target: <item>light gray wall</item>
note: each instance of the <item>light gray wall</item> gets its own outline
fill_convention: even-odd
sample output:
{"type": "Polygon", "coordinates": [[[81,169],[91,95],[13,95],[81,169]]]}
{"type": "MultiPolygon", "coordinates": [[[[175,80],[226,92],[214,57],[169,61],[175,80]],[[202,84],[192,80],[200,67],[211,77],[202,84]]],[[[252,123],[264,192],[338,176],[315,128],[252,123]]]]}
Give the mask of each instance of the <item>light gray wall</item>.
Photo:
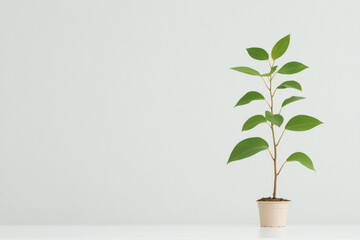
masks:
{"type": "Polygon", "coordinates": [[[237,100],[249,90],[264,89],[261,80],[228,69],[245,64],[265,72],[268,64],[249,59],[244,48],[255,46],[263,47],[269,50],[278,39],[291,32],[290,48],[279,65],[295,59],[311,67],[307,70],[294,76],[279,76],[275,83],[295,79],[303,84],[303,93],[289,90],[278,94],[279,101],[291,95],[304,95],[308,99],[289,105],[283,112],[286,119],[296,114],[309,114],[321,119],[325,124],[311,131],[299,133],[286,132],[280,150],[281,161],[294,151],[305,151],[313,160],[317,172],[312,172],[296,163],[286,165],[279,180],[279,196],[292,199],[288,223],[359,223],[360,199],[358,184],[360,180],[359,134],[360,128],[359,88],[360,40],[360,1],[159,1],[71,1],[0,1],[0,224],[211,224],[258,223],[256,199],[272,193],[272,163],[266,152],[230,165],[225,164],[234,145],[242,139],[252,136],[262,136],[270,141],[270,134],[265,124],[252,131],[241,133],[242,123],[249,117],[264,111],[266,104],[255,102],[241,108],[232,109],[237,100]]]}

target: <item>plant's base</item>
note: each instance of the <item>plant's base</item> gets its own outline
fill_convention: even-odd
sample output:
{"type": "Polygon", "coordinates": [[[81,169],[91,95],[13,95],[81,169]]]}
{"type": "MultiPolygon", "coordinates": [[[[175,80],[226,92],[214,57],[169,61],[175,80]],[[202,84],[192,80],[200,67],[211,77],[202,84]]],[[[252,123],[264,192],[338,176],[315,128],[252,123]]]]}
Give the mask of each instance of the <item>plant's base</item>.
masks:
{"type": "Polygon", "coordinates": [[[286,227],[287,218],[288,206],[290,202],[290,201],[285,199],[279,198],[269,198],[272,200],[264,200],[267,198],[262,198],[257,201],[259,209],[260,219],[260,223],[261,227],[286,227]]]}
{"type": "Polygon", "coordinates": [[[259,201],[269,201],[273,202],[282,201],[290,201],[290,200],[282,198],[277,198],[267,197],[263,197],[263,198],[256,200],[259,201]]]}

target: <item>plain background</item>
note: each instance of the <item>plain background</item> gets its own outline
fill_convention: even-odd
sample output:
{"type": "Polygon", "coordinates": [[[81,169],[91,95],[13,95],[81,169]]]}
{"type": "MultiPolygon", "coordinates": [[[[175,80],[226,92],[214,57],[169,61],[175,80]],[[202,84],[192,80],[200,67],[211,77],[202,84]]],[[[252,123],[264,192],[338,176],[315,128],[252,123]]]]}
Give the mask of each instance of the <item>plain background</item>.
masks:
{"type": "Polygon", "coordinates": [[[268,71],[267,63],[251,59],[246,52],[247,47],[262,47],[270,51],[276,41],[290,33],[291,43],[287,53],[277,62],[280,66],[289,61],[300,61],[311,68],[292,76],[278,76],[275,85],[287,80],[297,80],[303,85],[303,92],[288,90],[278,91],[277,107],[286,98],[293,95],[306,96],[305,100],[293,103],[282,110],[286,121],[295,114],[307,114],[318,118],[326,123],[308,132],[286,132],[279,150],[281,162],[294,151],[303,151],[311,157],[317,172],[310,171],[296,162],[287,164],[279,178],[278,195],[292,200],[289,215],[289,223],[359,223],[360,141],[359,74],[360,60],[360,1],[170,1],[166,0],[138,1],[72,1],[24,0],[20,1],[0,1],[0,224],[230,224],[259,222],[255,199],[271,195],[273,179],[272,164],[266,151],[239,162],[225,165],[231,150],[242,139],[258,135],[270,141],[270,133],[267,125],[260,125],[252,131],[241,132],[242,125],[250,116],[265,112],[266,104],[260,101],[238,108],[232,108],[242,95],[252,89],[267,94],[260,79],[233,71],[228,68],[239,66],[250,66],[262,72],[268,71]]]}

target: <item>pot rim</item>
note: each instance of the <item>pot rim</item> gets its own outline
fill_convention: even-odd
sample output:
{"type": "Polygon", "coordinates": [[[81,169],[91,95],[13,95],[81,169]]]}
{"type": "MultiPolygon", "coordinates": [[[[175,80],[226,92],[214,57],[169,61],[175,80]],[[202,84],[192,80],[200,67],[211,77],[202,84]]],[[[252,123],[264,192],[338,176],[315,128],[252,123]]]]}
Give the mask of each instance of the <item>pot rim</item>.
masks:
{"type": "Polygon", "coordinates": [[[291,202],[291,200],[281,201],[264,201],[256,200],[256,202],[261,203],[266,203],[277,204],[281,203],[279,204],[283,203],[287,203],[291,202]]]}

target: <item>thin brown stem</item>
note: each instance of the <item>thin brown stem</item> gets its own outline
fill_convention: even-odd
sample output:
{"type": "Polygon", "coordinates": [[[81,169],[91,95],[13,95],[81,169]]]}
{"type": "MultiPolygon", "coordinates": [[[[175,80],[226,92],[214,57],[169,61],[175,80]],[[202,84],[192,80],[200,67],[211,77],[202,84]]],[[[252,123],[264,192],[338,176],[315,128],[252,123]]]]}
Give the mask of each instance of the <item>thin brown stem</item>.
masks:
{"type": "Polygon", "coordinates": [[[284,107],[281,107],[279,113],[280,114],[283,108],[284,107]]]}
{"type": "MultiPolygon", "coordinates": [[[[277,147],[275,139],[274,124],[271,123],[271,129],[273,142],[274,152],[273,158],[274,162],[274,183],[273,198],[276,198],[277,186],[277,147]]],[[[271,101],[270,109],[272,114],[274,113],[274,101],[273,97],[274,95],[272,92],[272,82],[274,75],[270,77],[270,85],[269,90],[271,101]]],[[[274,66],[274,61],[273,64],[274,66]]]]}
{"type": "Polygon", "coordinates": [[[278,146],[280,142],[280,141],[282,138],[286,129],[284,129],[279,139],[278,140],[277,144],[275,145],[278,146]]]}
{"type": "Polygon", "coordinates": [[[268,148],[268,151],[272,159],[274,160],[274,158],[272,154],[268,148]]]}
{"type": "Polygon", "coordinates": [[[271,107],[268,101],[265,99],[266,102],[269,107],[270,109],[271,107]]]}
{"type": "Polygon", "coordinates": [[[268,61],[270,69],[272,68],[270,61],[269,59],[268,61]]]}
{"type": "Polygon", "coordinates": [[[272,77],[273,79],[277,73],[276,71],[272,77]]]}
{"type": "Polygon", "coordinates": [[[273,158],[274,162],[274,183],[273,198],[276,198],[277,186],[277,147],[275,143],[275,137],[274,128],[273,123],[271,127],[273,140],[274,150],[274,154],[273,158]]]}
{"type": "Polygon", "coordinates": [[[276,88],[272,95],[274,97],[275,94],[277,90],[277,88],[276,88]]]}
{"type": "Polygon", "coordinates": [[[277,177],[279,175],[286,162],[286,160],[282,165],[277,174],[277,177]]]}
{"type": "MultiPolygon", "coordinates": [[[[277,175],[278,177],[277,170],[277,146],[275,138],[274,124],[272,123],[270,124],[267,122],[271,130],[274,150],[273,151],[273,155],[269,149],[268,150],[268,151],[274,163],[274,185],[273,198],[276,198],[277,184],[277,175]]],[[[274,75],[267,76],[269,83],[269,87],[266,83],[266,82],[262,75],[261,77],[266,87],[269,91],[270,97],[270,103],[266,100],[265,100],[268,105],[270,109],[272,114],[274,114],[274,100],[273,98],[275,94],[277,89],[276,88],[274,92],[272,92],[272,81],[276,73],[272,74],[274,75]]],[[[271,64],[270,60],[268,60],[269,66],[271,72],[271,68],[273,68],[275,61],[271,64]]],[[[282,136],[281,136],[279,140],[280,140],[282,136]]]]}
{"type": "Polygon", "coordinates": [[[262,78],[263,82],[268,90],[270,89],[266,83],[264,78],[261,76],[260,77],[262,78]]]}

